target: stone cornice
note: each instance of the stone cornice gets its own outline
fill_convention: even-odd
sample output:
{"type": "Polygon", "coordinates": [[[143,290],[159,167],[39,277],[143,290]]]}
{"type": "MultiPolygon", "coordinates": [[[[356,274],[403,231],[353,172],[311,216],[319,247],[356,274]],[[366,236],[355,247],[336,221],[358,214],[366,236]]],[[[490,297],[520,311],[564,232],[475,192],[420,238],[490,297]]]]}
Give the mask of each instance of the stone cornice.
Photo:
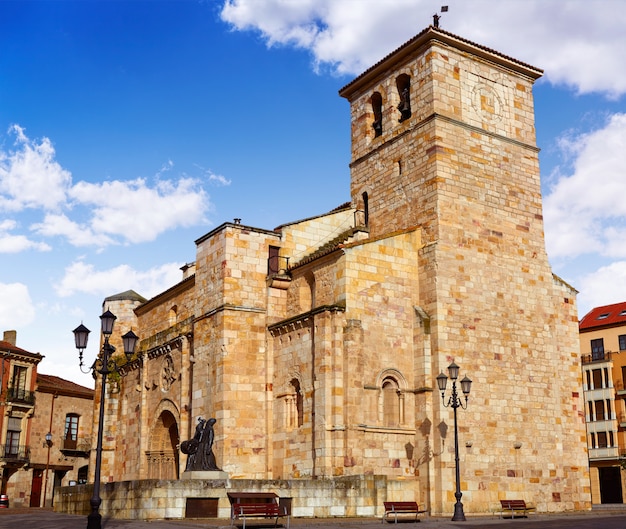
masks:
{"type": "Polygon", "coordinates": [[[320,306],[304,313],[299,314],[295,316],[278,322],[268,326],[268,331],[274,336],[280,335],[295,329],[304,327],[309,319],[318,314],[326,312],[345,312],[345,303],[337,303],[339,304],[326,305],[320,306]]]}

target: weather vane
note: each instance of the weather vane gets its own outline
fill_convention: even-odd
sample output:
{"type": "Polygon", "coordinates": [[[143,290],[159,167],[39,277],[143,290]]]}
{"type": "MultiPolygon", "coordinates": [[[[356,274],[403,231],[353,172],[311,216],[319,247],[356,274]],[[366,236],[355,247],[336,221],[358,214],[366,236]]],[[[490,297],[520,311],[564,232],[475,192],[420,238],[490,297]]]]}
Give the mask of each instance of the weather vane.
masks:
{"type": "MultiPolygon", "coordinates": [[[[440,27],[439,26],[439,21],[441,17],[441,16],[436,13],[436,14],[433,15],[433,26],[436,28],[440,27]]],[[[448,6],[441,6],[441,13],[448,12],[448,6]]]]}

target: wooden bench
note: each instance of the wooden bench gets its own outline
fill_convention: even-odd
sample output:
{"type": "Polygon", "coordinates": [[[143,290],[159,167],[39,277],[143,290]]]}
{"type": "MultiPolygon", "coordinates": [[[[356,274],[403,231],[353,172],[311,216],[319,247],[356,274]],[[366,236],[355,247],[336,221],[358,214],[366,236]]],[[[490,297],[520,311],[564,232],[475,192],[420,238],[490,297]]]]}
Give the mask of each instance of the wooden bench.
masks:
{"type": "Polygon", "coordinates": [[[417,503],[413,501],[389,501],[384,503],[385,512],[381,521],[383,522],[391,515],[393,515],[397,524],[398,520],[398,514],[415,514],[415,522],[419,521],[417,517],[418,514],[428,512],[424,510],[420,510],[417,503]]]}
{"type": "Polygon", "coordinates": [[[510,513],[512,518],[514,519],[516,513],[521,513],[521,517],[527,517],[528,513],[535,510],[536,507],[528,506],[524,500],[500,500],[501,506],[501,519],[506,514],[510,513]]]}
{"type": "Polygon", "coordinates": [[[275,522],[274,526],[276,527],[278,523],[278,518],[286,516],[287,518],[287,529],[289,529],[290,522],[290,518],[286,511],[286,508],[274,502],[266,502],[262,503],[238,503],[232,505],[231,526],[233,526],[235,519],[243,519],[243,529],[246,527],[246,519],[251,517],[264,518],[275,518],[275,522]]]}

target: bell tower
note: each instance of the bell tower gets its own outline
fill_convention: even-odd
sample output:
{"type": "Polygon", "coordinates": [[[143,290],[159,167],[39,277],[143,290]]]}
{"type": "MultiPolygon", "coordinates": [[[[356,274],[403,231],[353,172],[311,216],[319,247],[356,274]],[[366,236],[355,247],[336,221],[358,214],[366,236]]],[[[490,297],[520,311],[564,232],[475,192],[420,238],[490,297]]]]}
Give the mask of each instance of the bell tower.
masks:
{"type": "Polygon", "coordinates": [[[428,342],[428,347],[413,347],[415,365],[426,365],[426,385],[435,388],[431,399],[426,393],[416,396],[416,413],[416,450],[437,453],[425,464],[431,467],[416,469],[422,492],[432,500],[432,512],[451,512],[451,487],[433,484],[454,484],[452,443],[433,427],[422,433],[423,424],[451,425],[450,411],[443,406],[434,380],[453,360],[474,381],[468,409],[460,414],[463,463],[464,499],[472,502],[472,510],[486,512],[502,498],[521,490],[543,510],[588,509],[584,423],[576,410],[581,410],[576,291],[553,274],[545,250],[538,155],[534,126],[533,85],[543,71],[431,25],[341,89],[339,94],[349,100],[351,112],[351,205],[364,212],[370,239],[382,240],[413,229],[421,232],[417,261],[410,273],[416,278],[416,311],[430,322],[428,330],[415,318],[414,343],[428,342]]]}
{"type": "Polygon", "coordinates": [[[540,70],[434,27],[429,27],[344,87],[339,94],[350,101],[352,150],[351,169],[351,193],[353,205],[366,212],[371,235],[376,237],[395,230],[421,225],[431,242],[440,238],[446,230],[441,224],[467,231],[478,207],[482,210],[480,216],[492,218],[497,226],[501,211],[507,208],[542,232],[538,154],[535,139],[532,85],[542,74],[540,70]]]}

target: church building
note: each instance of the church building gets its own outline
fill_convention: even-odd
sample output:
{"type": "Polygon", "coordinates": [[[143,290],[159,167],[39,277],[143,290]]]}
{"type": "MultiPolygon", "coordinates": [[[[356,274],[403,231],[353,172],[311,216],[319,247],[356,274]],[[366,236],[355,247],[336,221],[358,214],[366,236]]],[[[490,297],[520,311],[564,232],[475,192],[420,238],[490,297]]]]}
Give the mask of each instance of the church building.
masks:
{"type": "Polygon", "coordinates": [[[247,225],[237,218],[196,239],[196,261],[183,267],[183,280],[149,301],[132,291],[108,297],[102,305],[118,317],[111,343],[122,351],[120,336],[131,328],[140,338],[136,356],[109,385],[106,407],[102,481],[183,480],[186,458],[179,445],[193,436],[198,417],[216,418],[214,451],[217,464],[227,475],[226,488],[240,481],[263,483],[266,491],[290,487],[294,515],[377,514],[386,498],[415,500],[432,514],[451,514],[455,501],[455,443],[450,381],[443,399],[436,378],[454,362],[472,382],[466,409],[457,410],[461,487],[466,514],[499,511],[499,499],[524,499],[542,513],[589,509],[591,504],[579,351],[576,290],[552,273],[545,248],[539,166],[534,123],[533,85],[543,71],[431,25],[339,90],[351,109],[351,180],[349,201],[331,211],[269,229],[247,225]],[[378,479],[372,511],[304,509],[295,487],[369,476],[378,479]]]}

